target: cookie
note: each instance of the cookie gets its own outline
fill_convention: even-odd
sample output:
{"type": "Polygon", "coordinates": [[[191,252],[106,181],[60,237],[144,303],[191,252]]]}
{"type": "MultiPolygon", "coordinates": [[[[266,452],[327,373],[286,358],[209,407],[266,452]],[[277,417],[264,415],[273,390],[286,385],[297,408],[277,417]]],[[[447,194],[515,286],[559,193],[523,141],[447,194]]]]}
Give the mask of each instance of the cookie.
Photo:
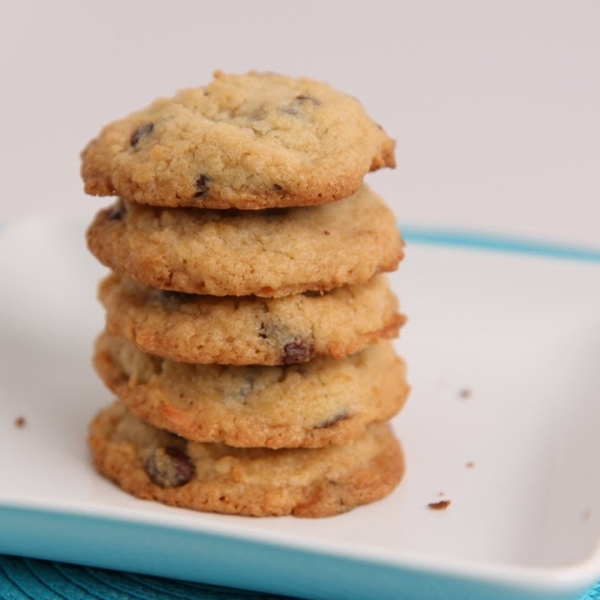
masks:
{"type": "Polygon", "coordinates": [[[203,511],[256,516],[276,516],[323,517],[339,514],[362,504],[373,502],[391,493],[403,476],[404,466],[402,451],[388,424],[376,424],[369,427],[364,435],[351,444],[317,449],[294,449],[272,450],[259,448],[237,449],[221,444],[191,442],[147,424],[130,413],[122,401],[117,401],[97,415],[90,425],[89,441],[95,466],[99,472],[126,491],[140,498],[154,500],[170,505],[203,511]]]}
{"type": "Polygon", "coordinates": [[[316,356],[330,356],[344,358],[379,340],[396,337],[405,317],[398,313],[398,303],[385,275],[377,275],[364,284],[337,288],[327,293],[310,293],[267,299],[253,296],[235,297],[220,297],[193,295],[150,288],[113,272],[99,285],[99,297],[106,310],[106,328],[109,333],[128,338],[144,351],[182,362],[239,365],[277,365],[305,362],[316,356]]]}
{"type": "Polygon", "coordinates": [[[106,266],[147,286],[195,294],[276,297],[316,290],[326,291],[343,285],[364,283],[378,272],[394,270],[403,256],[403,244],[392,212],[379,196],[364,184],[356,194],[348,198],[319,206],[261,211],[226,211],[185,208],[164,209],[119,201],[111,208],[100,211],[88,229],[87,238],[90,251],[106,266]]]}
{"type": "Polygon", "coordinates": [[[251,72],[244,75],[230,75],[217,71],[214,80],[206,87],[181,91],[170,99],[159,99],[144,109],[106,126],[82,153],[82,175],[87,193],[94,195],[117,195],[140,203],[163,206],[183,206],[249,209],[313,205],[349,196],[356,192],[366,173],[384,166],[395,167],[394,142],[368,115],[356,99],[325,84],[307,79],[297,79],[272,73],[251,72]]]}
{"type": "Polygon", "coordinates": [[[276,366],[258,366],[196,365],[176,362],[143,353],[127,340],[104,334],[97,339],[93,365],[107,387],[126,402],[134,414],[160,428],[168,430],[188,439],[205,442],[221,442],[238,447],[320,447],[332,444],[345,444],[360,436],[370,422],[387,420],[396,415],[405,403],[408,392],[403,361],[396,355],[390,341],[375,345],[342,361],[330,358],[319,358],[302,365],[276,366]]]}

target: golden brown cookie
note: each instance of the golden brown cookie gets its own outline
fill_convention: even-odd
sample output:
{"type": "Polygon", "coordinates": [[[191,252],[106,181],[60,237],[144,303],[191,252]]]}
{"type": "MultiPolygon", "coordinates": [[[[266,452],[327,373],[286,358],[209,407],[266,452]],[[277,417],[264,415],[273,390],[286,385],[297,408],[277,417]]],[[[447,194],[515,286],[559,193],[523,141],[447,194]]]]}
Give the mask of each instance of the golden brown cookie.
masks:
{"type": "Polygon", "coordinates": [[[260,211],[226,211],[179,208],[164,209],[125,202],[99,212],[89,229],[87,237],[90,250],[106,266],[147,286],[195,294],[275,297],[315,290],[327,291],[335,287],[363,283],[379,272],[394,270],[403,256],[403,244],[392,212],[378,195],[364,184],[354,196],[320,206],[260,211]]]}
{"type": "Polygon", "coordinates": [[[127,340],[104,334],[97,339],[94,360],[95,368],[108,388],[127,403],[133,413],[157,427],[171,431],[185,438],[206,442],[223,442],[231,446],[280,448],[287,447],[320,447],[332,444],[345,444],[359,437],[371,422],[387,420],[397,414],[405,403],[409,389],[406,380],[405,364],[395,353],[390,341],[375,345],[345,359],[318,358],[302,365],[276,366],[244,366],[196,365],[176,362],[143,353],[127,340]]]}
{"type": "Polygon", "coordinates": [[[268,299],[253,296],[235,297],[213,297],[158,290],[140,284],[114,272],[102,281],[99,287],[99,297],[106,310],[107,332],[130,339],[143,351],[182,362],[239,365],[277,365],[304,362],[316,356],[346,357],[379,340],[396,337],[405,318],[398,313],[398,303],[385,275],[377,275],[364,284],[336,288],[328,293],[308,293],[268,299]]]}
{"type": "Polygon", "coordinates": [[[313,205],[349,196],[356,192],[366,173],[384,166],[395,167],[394,142],[368,115],[356,99],[325,84],[304,78],[297,79],[272,73],[251,72],[244,75],[229,75],[218,71],[209,86],[180,91],[173,98],[157,100],[148,107],[106,126],[82,153],[82,175],[87,193],[95,195],[118,195],[140,203],[164,206],[190,206],[208,208],[236,208],[249,209],[313,205]]]}
{"type": "Polygon", "coordinates": [[[203,511],[256,516],[270,516],[293,515],[301,517],[324,517],[338,514],[382,498],[391,493],[403,476],[404,466],[402,451],[389,425],[384,423],[370,426],[365,434],[351,444],[317,449],[294,449],[272,450],[259,448],[241,449],[219,444],[191,442],[147,424],[130,413],[122,401],[117,402],[101,411],[91,423],[89,441],[97,470],[126,491],[140,498],[151,499],[170,505],[203,511]]]}

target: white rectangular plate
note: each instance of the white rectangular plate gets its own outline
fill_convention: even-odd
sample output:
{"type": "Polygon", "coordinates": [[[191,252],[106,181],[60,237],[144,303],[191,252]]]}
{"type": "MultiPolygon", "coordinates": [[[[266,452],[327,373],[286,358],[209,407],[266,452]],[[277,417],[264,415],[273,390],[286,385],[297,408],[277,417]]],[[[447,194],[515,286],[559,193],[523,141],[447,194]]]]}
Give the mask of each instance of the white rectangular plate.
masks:
{"type": "Polygon", "coordinates": [[[488,600],[507,599],[574,600],[600,576],[600,443],[600,264],[424,245],[409,245],[406,259],[392,279],[409,320],[397,347],[408,362],[412,392],[407,408],[393,423],[407,454],[408,474],[396,492],[382,501],[333,518],[314,520],[287,518],[256,519],[196,513],[131,498],[94,472],[86,445],[87,424],[98,409],[112,401],[90,367],[91,344],[103,325],[103,313],[95,298],[97,281],[104,271],[85,249],[83,220],[35,217],[3,226],[0,236],[0,552],[60,560],[319,599],[488,600]],[[432,511],[427,504],[444,499],[452,501],[445,511],[432,511]],[[25,417],[25,427],[14,425],[17,417],[25,417]]]}

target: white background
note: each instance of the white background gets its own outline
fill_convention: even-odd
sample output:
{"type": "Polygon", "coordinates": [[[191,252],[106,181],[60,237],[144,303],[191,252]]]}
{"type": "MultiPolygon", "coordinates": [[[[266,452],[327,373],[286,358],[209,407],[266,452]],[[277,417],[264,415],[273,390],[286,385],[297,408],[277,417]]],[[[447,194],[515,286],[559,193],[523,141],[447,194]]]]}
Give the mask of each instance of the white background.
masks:
{"type": "Polygon", "coordinates": [[[84,196],[79,176],[79,152],[101,126],[179,88],[206,84],[215,68],[238,73],[255,68],[322,79],[358,97],[372,114],[398,141],[398,169],[370,175],[369,183],[393,205],[401,224],[462,227],[600,246],[600,1],[485,0],[386,2],[375,0],[364,2],[306,0],[302,2],[221,0],[216,2],[177,0],[144,2],[55,0],[47,2],[0,0],[0,221],[38,210],[83,212],[91,215],[109,200],[84,196]]]}

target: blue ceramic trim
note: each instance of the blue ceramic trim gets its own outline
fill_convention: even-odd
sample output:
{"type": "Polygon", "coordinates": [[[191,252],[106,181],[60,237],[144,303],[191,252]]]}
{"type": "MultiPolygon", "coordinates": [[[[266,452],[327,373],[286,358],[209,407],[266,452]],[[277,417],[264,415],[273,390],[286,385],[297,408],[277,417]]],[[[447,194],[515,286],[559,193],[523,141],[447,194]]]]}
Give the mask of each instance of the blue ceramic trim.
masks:
{"type": "MultiPolygon", "coordinates": [[[[577,600],[586,590],[550,583],[527,589],[500,581],[495,582],[445,573],[424,573],[412,568],[353,558],[349,556],[324,554],[295,547],[145,523],[57,511],[9,507],[3,507],[0,513],[0,551],[27,557],[66,563],[84,563],[91,567],[141,573],[151,577],[166,577],[209,584],[317,600],[416,600],[434,599],[455,600],[577,600]]],[[[29,597],[35,597],[35,571],[31,571],[32,579],[23,581],[20,587],[29,597]]],[[[231,596],[222,595],[223,600],[240,600],[254,597],[247,592],[231,590],[231,596]]],[[[56,585],[71,585],[62,576],[56,585]]]]}
{"type": "Polygon", "coordinates": [[[468,230],[441,228],[419,227],[407,225],[399,227],[407,244],[414,244],[436,246],[442,246],[525,255],[531,255],[548,258],[583,262],[600,263],[600,248],[553,242],[501,234],[497,234],[468,230]]]}

